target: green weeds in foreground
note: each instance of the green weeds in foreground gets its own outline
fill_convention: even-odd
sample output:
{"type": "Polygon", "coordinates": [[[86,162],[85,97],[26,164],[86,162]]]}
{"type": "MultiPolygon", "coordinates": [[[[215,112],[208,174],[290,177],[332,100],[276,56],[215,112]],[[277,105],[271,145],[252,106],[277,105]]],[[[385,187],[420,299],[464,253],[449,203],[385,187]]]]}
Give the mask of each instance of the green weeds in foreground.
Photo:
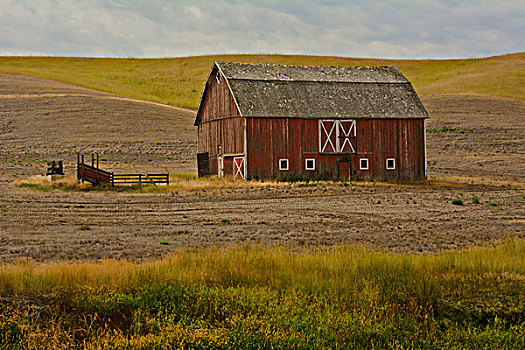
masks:
{"type": "Polygon", "coordinates": [[[514,239],[494,248],[477,248],[462,252],[418,255],[388,253],[351,246],[341,246],[328,250],[291,251],[285,248],[250,245],[219,249],[179,250],[166,259],[139,263],[116,261],[38,265],[29,262],[0,266],[0,343],[16,348],[36,347],[44,339],[48,347],[142,349],[186,348],[190,349],[332,348],[523,348],[525,344],[525,302],[522,291],[525,287],[525,240],[514,239]]]}

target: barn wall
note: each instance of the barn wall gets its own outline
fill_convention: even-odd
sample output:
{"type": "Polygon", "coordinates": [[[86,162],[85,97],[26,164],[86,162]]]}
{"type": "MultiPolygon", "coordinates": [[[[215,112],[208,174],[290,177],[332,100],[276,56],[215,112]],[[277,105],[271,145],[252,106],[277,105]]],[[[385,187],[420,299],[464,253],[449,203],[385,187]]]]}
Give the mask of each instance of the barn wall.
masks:
{"type": "Polygon", "coordinates": [[[340,178],[339,167],[343,169],[341,162],[349,162],[350,170],[352,179],[381,179],[385,180],[404,179],[420,179],[425,177],[424,126],[422,119],[401,120],[397,119],[379,119],[357,120],[356,125],[356,154],[319,154],[319,132],[317,119],[283,118],[247,118],[246,122],[248,146],[247,153],[247,178],[301,177],[324,178],[340,178]],[[305,162],[306,158],[314,158],[316,162],[316,170],[305,170],[305,162]],[[359,170],[359,158],[369,158],[369,170],[359,170]],[[386,158],[395,158],[396,168],[392,170],[386,170],[386,158]],[[289,170],[279,170],[279,159],[289,159],[289,170]]]}
{"type": "Polygon", "coordinates": [[[425,139],[424,119],[368,119],[357,121],[357,154],[352,157],[352,166],[354,179],[380,179],[384,180],[411,179],[425,179],[425,139]],[[370,170],[359,170],[359,158],[369,158],[370,170]],[[395,170],[386,170],[386,158],[395,158],[395,170]]]}
{"type": "MultiPolygon", "coordinates": [[[[244,118],[240,117],[232,117],[208,121],[198,125],[198,145],[199,153],[208,152],[209,156],[210,175],[215,175],[218,171],[218,165],[217,161],[218,155],[218,145],[221,145],[222,155],[244,154],[244,118]]],[[[227,170],[226,166],[226,162],[224,163],[225,175],[232,173],[232,161],[230,158],[227,170]]]]}
{"type": "MultiPolygon", "coordinates": [[[[221,150],[223,155],[244,153],[244,120],[240,115],[233,97],[229,89],[226,79],[222,78],[219,83],[216,78],[219,71],[215,68],[208,81],[208,86],[203,97],[198,126],[198,153],[208,153],[209,161],[209,174],[214,175],[218,173],[218,145],[221,145],[221,150]]],[[[224,175],[231,175],[233,171],[232,159],[225,158],[224,165],[224,175]]]]}
{"type": "Polygon", "coordinates": [[[234,99],[229,89],[226,79],[222,78],[219,83],[216,78],[219,71],[215,68],[208,81],[208,86],[204,94],[199,118],[200,122],[204,122],[220,118],[232,116],[239,116],[240,114],[234,99]]]}

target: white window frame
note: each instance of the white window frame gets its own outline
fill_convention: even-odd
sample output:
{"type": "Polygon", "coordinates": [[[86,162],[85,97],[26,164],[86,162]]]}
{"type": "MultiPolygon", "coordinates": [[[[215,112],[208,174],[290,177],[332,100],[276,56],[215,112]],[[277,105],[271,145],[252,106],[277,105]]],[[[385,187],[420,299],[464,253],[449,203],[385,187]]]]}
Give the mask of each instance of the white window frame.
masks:
{"type": "Polygon", "coordinates": [[[287,159],[279,159],[279,164],[278,162],[279,168],[279,170],[283,170],[284,171],[289,170],[289,160],[287,159]],[[282,167],[281,164],[282,161],[285,161],[286,163],[286,167],[282,167]]]}
{"type": "Polygon", "coordinates": [[[315,158],[308,158],[306,159],[305,160],[305,169],[308,170],[315,170],[316,165],[315,158]],[[308,162],[311,161],[313,162],[313,166],[312,167],[308,167],[308,162]]]}
{"type": "Polygon", "coordinates": [[[386,161],[386,169],[389,170],[394,170],[396,169],[396,165],[395,158],[387,158],[386,161]],[[389,167],[388,163],[390,162],[388,161],[392,161],[393,162],[393,166],[391,167],[389,167]]]}
{"type": "Polygon", "coordinates": [[[369,170],[369,159],[367,158],[360,158],[359,161],[359,169],[362,170],[369,170]],[[365,160],[366,162],[366,167],[361,166],[363,165],[362,161],[365,160]]]}
{"type": "Polygon", "coordinates": [[[217,72],[216,79],[218,84],[222,83],[221,82],[221,73],[219,72],[217,72]]]}

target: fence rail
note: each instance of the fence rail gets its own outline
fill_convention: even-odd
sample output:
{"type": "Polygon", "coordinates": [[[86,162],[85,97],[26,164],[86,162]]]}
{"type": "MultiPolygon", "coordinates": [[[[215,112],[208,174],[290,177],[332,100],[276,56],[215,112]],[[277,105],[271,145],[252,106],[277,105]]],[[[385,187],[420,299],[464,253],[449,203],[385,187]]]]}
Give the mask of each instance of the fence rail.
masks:
{"type": "Polygon", "coordinates": [[[91,165],[85,163],[83,155],[77,157],[77,179],[80,181],[87,181],[93,184],[106,183],[113,185],[120,184],[139,185],[139,186],[152,184],[156,186],[160,184],[164,184],[169,185],[169,174],[165,173],[139,174],[116,174],[103,170],[99,168],[98,155],[97,153],[96,164],[94,156],[92,155],[91,165]]]}
{"type": "Polygon", "coordinates": [[[113,174],[113,184],[137,184],[140,186],[143,184],[147,185],[148,184],[155,184],[153,185],[164,184],[169,185],[169,174],[113,174]]]}

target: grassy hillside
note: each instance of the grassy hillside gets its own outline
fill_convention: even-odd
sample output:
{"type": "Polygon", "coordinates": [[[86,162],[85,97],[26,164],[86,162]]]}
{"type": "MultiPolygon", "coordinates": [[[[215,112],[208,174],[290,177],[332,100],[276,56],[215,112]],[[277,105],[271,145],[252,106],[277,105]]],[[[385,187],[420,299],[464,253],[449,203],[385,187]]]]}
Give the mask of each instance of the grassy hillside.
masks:
{"type": "Polygon", "coordinates": [[[94,89],[147,100],[190,108],[197,108],[204,82],[214,61],[226,61],[281,64],[317,65],[349,66],[354,65],[395,65],[411,80],[420,95],[447,94],[477,94],[525,100],[525,52],[501,56],[477,59],[445,60],[391,60],[309,56],[265,55],[229,55],[155,59],[74,58],[52,57],[0,57],[0,73],[27,75],[70,83],[94,89]]]}
{"type": "Polygon", "coordinates": [[[178,348],[205,349],[260,349],[417,348],[442,349],[525,348],[525,300],[523,294],[525,286],[525,241],[516,238],[494,248],[477,248],[462,252],[453,252],[430,255],[410,255],[379,252],[351,246],[342,246],[329,250],[312,250],[293,252],[282,247],[244,246],[180,251],[165,259],[140,263],[105,261],[93,263],[60,263],[39,266],[28,262],[0,267],[0,343],[7,349],[41,348],[43,343],[49,348],[118,349],[155,349],[178,348]]]}

